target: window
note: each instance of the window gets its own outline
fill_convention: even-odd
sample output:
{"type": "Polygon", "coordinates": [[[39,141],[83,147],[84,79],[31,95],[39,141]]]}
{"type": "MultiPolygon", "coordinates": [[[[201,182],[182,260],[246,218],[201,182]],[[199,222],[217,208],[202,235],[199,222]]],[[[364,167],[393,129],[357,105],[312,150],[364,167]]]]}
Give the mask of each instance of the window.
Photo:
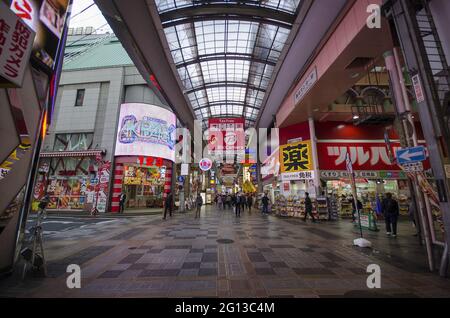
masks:
{"type": "Polygon", "coordinates": [[[93,140],[93,133],[74,133],[72,134],[57,134],[55,140],[54,151],[78,151],[91,149],[93,140]]]}
{"type": "Polygon", "coordinates": [[[76,95],[75,107],[76,106],[82,106],[84,101],[85,89],[78,89],[76,95]]]}

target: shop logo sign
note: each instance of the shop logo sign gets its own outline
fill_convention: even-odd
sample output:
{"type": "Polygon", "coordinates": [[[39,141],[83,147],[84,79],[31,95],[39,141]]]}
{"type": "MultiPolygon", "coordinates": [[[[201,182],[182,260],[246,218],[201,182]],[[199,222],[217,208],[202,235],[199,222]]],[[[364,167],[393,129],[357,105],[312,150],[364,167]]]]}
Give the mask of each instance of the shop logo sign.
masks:
{"type": "Polygon", "coordinates": [[[173,124],[169,125],[165,120],[144,116],[141,120],[137,120],[134,115],[128,115],[123,118],[120,128],[119,143],[130,144],[136,142],[140,142],[156,144],[167,146],[170,150],[174,150],[175,140],[175,134],[176,128],[173,124]]]}
{"type": "Polygon", "coordinates": [[[204,158],[199,162],[199,166],[202,171],[207,171],[211,169],[212,165],[212,161],[208,158],[204,158]]]}

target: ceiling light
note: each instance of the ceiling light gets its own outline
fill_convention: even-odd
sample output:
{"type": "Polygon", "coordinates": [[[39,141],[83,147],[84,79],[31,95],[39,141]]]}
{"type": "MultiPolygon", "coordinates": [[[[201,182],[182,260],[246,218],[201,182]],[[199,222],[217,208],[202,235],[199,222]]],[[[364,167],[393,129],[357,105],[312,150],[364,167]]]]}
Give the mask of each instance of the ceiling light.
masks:
{"type": "Polygon", "coordinates": [[[336,127],[339,129],[341,129],[345,127],[345,125],[341,124],[336,127]]]}
{"type": "Polygon", "coordinates": [[[360,118],[359,115],[353,115],[353,119],[356,120],[360,118]]]}

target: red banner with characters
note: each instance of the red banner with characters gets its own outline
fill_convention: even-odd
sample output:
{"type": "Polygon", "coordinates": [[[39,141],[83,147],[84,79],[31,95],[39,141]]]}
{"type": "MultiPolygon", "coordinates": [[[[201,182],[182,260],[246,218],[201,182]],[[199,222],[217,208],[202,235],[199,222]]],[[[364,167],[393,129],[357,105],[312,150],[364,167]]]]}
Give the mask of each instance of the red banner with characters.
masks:
{"type": "Polygon", "coordinates": [[[210,118],[208,121],[209,127],[209,131],[208,150],[213,153],[221,152],[234,151],[245,151],[245,133],[244,129],[245,123],[245,119],[241,117],[239,118],[210,118]]]}
{"type": "MultiPolygon", "coordinates": [[[[358,141],[356,142],[343,140],[341,141],[324,142],[318,141],[317,146],[317,151],[320,170],[346,170],[345,161],[347,153],[350,155],[354,170],[369,171],[386,171],[401,170],[397,164],[391,162],[389,152],[386,143],[382,142],[358,141]]],[[[393,156],[395,156],[396,150],[401,148],[400,143],[396,142],[391,142],[391,149],[393,156]]],[[[429,170],[430,166],[428,158],[424,163],[424,169],[429,170]]]]}

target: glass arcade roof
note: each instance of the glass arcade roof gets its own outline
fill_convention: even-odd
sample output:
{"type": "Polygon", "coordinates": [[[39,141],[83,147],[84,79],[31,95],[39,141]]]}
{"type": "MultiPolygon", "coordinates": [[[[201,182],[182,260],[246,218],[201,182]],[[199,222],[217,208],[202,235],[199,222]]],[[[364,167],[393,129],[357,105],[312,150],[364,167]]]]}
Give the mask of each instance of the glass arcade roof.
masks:
{"type": "Polygon", "coordinates": [[[209,117],[245,117],[247,127],[253,127],[271,78],[289,34],[300,0],[226,1],[201,1],[157,0],[156,3],[169,47],[186,95],[198,119],[202,119],[205,128],[209,117]]]}

